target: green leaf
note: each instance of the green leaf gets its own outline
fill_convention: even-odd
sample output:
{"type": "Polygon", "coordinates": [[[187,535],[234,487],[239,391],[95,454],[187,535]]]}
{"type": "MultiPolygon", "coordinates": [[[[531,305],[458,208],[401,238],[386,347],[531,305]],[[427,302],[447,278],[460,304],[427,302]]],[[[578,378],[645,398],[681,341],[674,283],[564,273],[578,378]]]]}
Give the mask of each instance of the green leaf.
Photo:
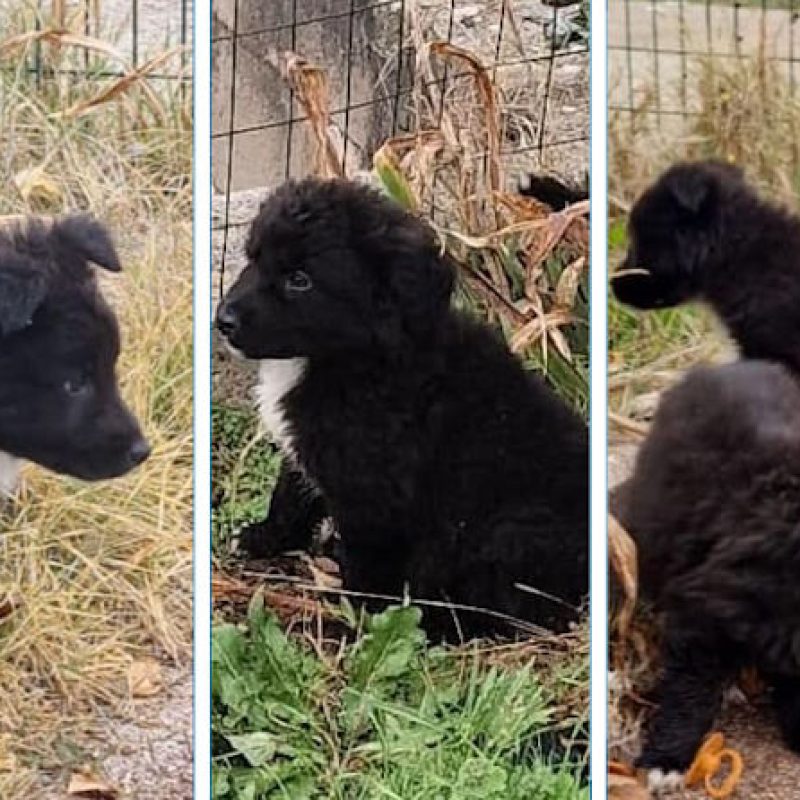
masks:
{"type": "Polygon", "coordinates": [[[417,208],[417,200],[410,185],[391,157],[381,149],[374,157],[374,166],[375,172],[385,191],[393,200],[406,209],[412,211],[417,208]]]}
{"type": "Polygon", "coordinates": [[[363,689],[370,683],[398,677],[404,674],[411,668],[414,657],[421,649],[425,641],[425,636],[419,626],[421,619],[421,611],[415,607],[392,607],[381,613],[373,616],[368,623],[366,633],[357,647],[352,659],[350,673],[354,687],[363,689]]]}
{"type": "Polygon", "coordinates": [[[627,223],[625,218],[618,218],[610,224],[608,232],[608,247],[610,252],[624,250],[627,246],[628,241],[627,228],[627,223]]]}
{"type": "Polygon", "coordinates": [[[277,748],[274,735],[264,732],[254,732],[256,733],[234,735],[228,734],[227,739],[231,746],[239,753],[254,767],[263,766],[274,758],[277,748]]]}

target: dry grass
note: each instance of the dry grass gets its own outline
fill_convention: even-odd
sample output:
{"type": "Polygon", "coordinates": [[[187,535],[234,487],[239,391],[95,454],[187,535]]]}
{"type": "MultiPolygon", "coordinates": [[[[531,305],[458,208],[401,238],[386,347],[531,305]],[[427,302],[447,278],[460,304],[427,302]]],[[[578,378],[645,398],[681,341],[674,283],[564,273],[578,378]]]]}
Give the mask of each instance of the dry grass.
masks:
{"type": "MultiPolygon", "coordinates": [[[[187,664],[191,654],[192,435],[192,303],[190,91],[175,87],[153,88],[141,74],[109,94],[117,79],[57,75],[59,70],[86,66],[87,43],[62,37],[45,44],[29,41],[0,49],[0,214],[53,213],[86,208],[107,222],[116,235],[125,271],[121,276],[103,277],[103,285],[121,320],[124,347],[119,367],[123,394],[140,418],[155,452],[144,466],[123,480],[86,485],[28,467],[20,496],[0,517],[0,604],[0,698],[0,797],[16,799],[44,786],[46,776],[84,763],[92,738],[106,736],[107,715],[136,716],[125,681],[130,663],[145,653],[176,664],[187,664]],[[46,72],[40,80],[27,70],[36,47],[46,72]]],[[[30,29],[32,19],[21,13],[4,37],[30,29]]],[[[93,47],[89,64],[101,68],[92,59],[113,60],[93,47]]],[[[57,21],[44,19],[42,27],[50,29],[57,21]]]]}

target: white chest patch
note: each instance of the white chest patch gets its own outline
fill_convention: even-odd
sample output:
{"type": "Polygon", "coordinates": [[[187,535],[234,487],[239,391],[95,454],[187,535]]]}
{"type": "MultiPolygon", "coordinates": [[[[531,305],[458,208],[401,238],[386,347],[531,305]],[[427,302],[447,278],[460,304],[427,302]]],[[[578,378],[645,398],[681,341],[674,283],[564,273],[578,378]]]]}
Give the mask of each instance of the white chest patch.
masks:
{"type": "Polygon", "coordinates": [[[264,426],[282,450],[290,456],[293,452],[291,426],[284,409],[283,400],[292,389],[299,384],[305,373],[307,362],[305,358],[262,360],[259,369],[259,379],[256,389],[256,396],[259,410],[264,426]]]}
{"type": "Polygon", "coordinates": [[[0,498],[14,496],[19,483],[19,476],[21,465],[20,459],[0,451],[0,498]]]}

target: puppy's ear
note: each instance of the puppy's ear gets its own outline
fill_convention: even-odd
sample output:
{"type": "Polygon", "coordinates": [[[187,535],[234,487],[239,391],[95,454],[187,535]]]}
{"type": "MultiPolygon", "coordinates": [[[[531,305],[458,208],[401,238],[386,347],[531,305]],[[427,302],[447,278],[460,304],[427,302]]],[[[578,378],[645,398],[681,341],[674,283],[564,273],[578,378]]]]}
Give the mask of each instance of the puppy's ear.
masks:
{"type": "Polygon", "coordinates": [[[64,253],[71,256],[79,256],[82,260],[90,262],[112,272],[121,272],[121,264],[109,231],[103,224],[87,214],[74,214],[58,219],[53,225],[50,237],[64,253]]]}
{"type": "Polygon", "coordinates": [[[0,337],[17,332],[28,326],[35,312],[45,298],[47,291],[47,280],[44,273],[27,264],[0,264],[0,337]]]}
{"type": "Polygon", "coordinates": [[[422,338],[430,334],[447,311],[454,285],[454,270],[448,257],[441,252],[431,229],[421,220],[408,215],[401,222],[386,230],[382,256],[385,266],[383,270],[383,301],[405,337],[422,338]]]}
{"type": "Polygon", "coordinates": [[[744,175],[740,167],[721,161],[707,161],[680,165],[665,175],[665,185],[679,207],[686,213],[693,216],[703,215],[714,208],[724,186],[744,182],[744,175]]]}
{"type": "Polygon", "coordinates": [[[699,169],[687,169],[671,173],[666,179],[666,185],[676,203],[683,211],[693,215],[700,214],[712,200],[716,189],[716,182],[715,177],[705,170],[699,169]]]}

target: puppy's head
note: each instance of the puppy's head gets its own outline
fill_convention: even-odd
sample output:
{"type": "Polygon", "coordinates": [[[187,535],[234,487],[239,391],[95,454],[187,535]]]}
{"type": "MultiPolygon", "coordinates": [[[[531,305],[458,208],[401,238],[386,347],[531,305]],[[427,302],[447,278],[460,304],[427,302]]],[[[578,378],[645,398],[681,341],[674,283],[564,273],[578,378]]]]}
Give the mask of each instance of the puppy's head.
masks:
{"type": "Polygon", "coordinates": [[[216,324],[232,347],[251,359],[331,356],[374,349],[401,350],[428,342],[445,314],[453,285],[453,273],[428,226],[379,193],[364,186],[343,180],[325,181],[310,179],[283,184],[262,206],[252,226],[247,245],[248,264],[219,307],[216,324]]]}
{"type": "Polygon", "coordinates": [[[629,220],[629,249],[621,270],[625,272],[612,279],[612,289],[621,302],[644,309],[674,306],[695,298],[701,289],[704,271],[712,266],[726,195],[733,189],[739,190],[744,187],[744,179],[739,169],[725,163],[709,161],[674,165],[636,201],[629,220]]]}
{"type": "Polygon", "coordinates": [[[119,396],[114,367],[119,353],[119,331],[114,315],[101,296],[90,268],[89,262],[116,273],[121,267],[107,229],[87,215],[73,215],[48,223],[32,220],[20,226],[0,231],[0,450],[60,472],[89,481],[123,475],[146,459],[150,451],[138,424],[119,396]]]}

